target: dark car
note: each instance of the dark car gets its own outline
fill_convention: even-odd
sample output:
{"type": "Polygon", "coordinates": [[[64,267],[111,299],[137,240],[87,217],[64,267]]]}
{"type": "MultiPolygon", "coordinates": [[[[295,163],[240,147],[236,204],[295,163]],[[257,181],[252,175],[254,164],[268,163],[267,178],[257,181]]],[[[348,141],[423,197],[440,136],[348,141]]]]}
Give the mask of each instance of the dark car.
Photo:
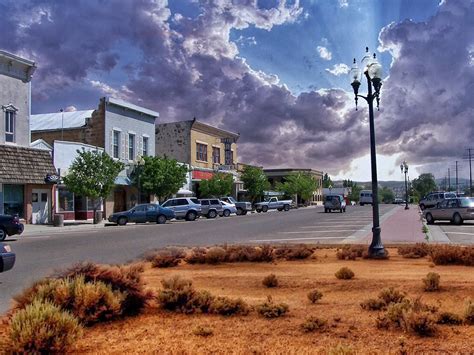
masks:
{"type": "Polygon", "coordinates": [[[115,213],[109,216],[108,221],[120,225],[125,225],[129,222],[142,223],[151,222],[155,222],[158,224],[164,224],[168,220],[175,218],[175,214],[174,211],[168,208],[162,207],[157,204],[140,204],[127,211],[115,213]]]}
{"type": "Polygon", "coordinates": [[[24,227],[24,226],[20,221],[18,216],[4,215],[0,215],[0,241],[2,241],[8,236],[19,234],[23,233],[24,227]]]}
{"type": "Polygon", "coordinates": [[[12,252],[10,246],[6,244],[2,243],[0,243],[0,272],[4,272],[9,270],[13,268],[15,261],[16,257],[15,253],[12,252]]]}

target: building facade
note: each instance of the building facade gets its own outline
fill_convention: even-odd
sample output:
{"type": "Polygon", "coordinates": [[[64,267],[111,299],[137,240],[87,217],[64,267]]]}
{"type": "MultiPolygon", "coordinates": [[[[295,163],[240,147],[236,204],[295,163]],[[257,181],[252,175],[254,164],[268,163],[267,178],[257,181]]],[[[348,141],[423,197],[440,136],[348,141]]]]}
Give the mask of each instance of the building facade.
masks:
{"type": "Polygon", "coordinates": [[[47,114],[32,115],[31,122],[32,140],[41,139],[53,146],[55,141],[63,141],[81,143],[89,146],[101,148],[114,159],[122,161],[126,167],[117,177],[115,189],[106,200],[103,210],[106,217],[112,213],[129,209],[139,202],[149,200],[150,196],[138,197],[138,191],[132,184],[129,176],[140,156],[155,156],[155,121],[159,114],[151,110],[117,99],[104,97],[100,101],[97,109],[84,111],[51,113],[47,114]]]}
{"type": "Polygon", "coordinates": [[[1,108],[0,133],[0,214],[18,215],[25,223],[51,223],[54,204],[54,185],[51,178],[56,173],[50,153],[47,151],[30,147],[31,78],[37,67],[34,62],[0,50],[0,104],[1,108]]]}
{"type": "Polygon", "coordinates": [[[239,134],[214,127],[203,123],[194,119],[185,121],[160,124],[156,125],[156,156],[166,156],[177,160],[190,166],[192,179],[191,184],[192,191],[199,197],[199,181],[211,179],[215,173],[220,172],[234,175],[234,195],[241,186],[238,178],[237,167],[238,158],[237,153],[237,142],[239,138],[239,134]]]}

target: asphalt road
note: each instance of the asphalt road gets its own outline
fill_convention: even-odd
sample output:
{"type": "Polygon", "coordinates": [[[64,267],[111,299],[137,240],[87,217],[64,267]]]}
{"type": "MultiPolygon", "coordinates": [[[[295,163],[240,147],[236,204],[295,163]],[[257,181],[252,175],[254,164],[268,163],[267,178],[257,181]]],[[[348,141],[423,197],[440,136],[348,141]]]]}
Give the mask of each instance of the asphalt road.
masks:
{"type": "Polygon", "coordinates": [[[448,222],[442,221],[444,222],[435,222],[435,225],[439,226],[444,232],[452,244],[473,244],[474,236],[474,221],[466,221],[461,225],[457,226],[452,224],[448,222]]]}
{"type": "MultiPolygon", "coordinates": [[[[286,212],[272,212],[225,218],[218,218],[213,220],[201,219],[194,222],[176,221],[162,225],[151,224],[104,227],[86,231],[73,231],[48,233],[40,235],[27,236],[6,240],[18,257],[13,270],[0,274],[0,312],[4,312],[9,308],[11,297],[36,280],[50,274],[56,270],[67,267],[74,263],[82,261],[91,261],[103,263],[123,263],[135,259],[150,249],[168,246],[187,246],[210,245],[229,243],[338,243],[358,232],[371,229],[371,206],[349,206],[346,213],[337,213],[325,214],[322,208],[308,208],[293,210],[286,212]]],[[[380,205],[381,217],[393,209],[394,205],[380,205]]]]}

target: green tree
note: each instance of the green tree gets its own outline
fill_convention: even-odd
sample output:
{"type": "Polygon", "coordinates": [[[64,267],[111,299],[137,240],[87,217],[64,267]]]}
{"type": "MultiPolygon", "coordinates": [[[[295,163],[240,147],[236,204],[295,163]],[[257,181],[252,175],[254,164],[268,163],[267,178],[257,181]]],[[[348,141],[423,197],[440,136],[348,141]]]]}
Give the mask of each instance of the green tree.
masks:
{"type": "Polygon", "coordinates": [[[199,188],[200,192],[203,197],[219,197],[231,195],[232,191],[233,181],[233,176],[230,174],[221,173],[217,173],[210,179],[201,181],[199,188]]]}
{"type": "Polygon", "coordinates": [[[360,198],[360,193],[362,189],[362,187],[358,186],[357,183],[352,183],[351,192],[348,196],[350,200],[355,202],[358,203],[360,198]]]}
{"type": "Polygon", "coordinates": [[[93,204],[94,218],[94,223],[98,223],[96,216],[97,209],[105,198],[110,194],[115,184],[115,180],[120,172],[124,169],[124,164],[111,158],[107,153],[98,151],[93,151],[77,150],[78,155],[72,164],[67,175],[63,178],[67,189],[77,195],[90,198],[97,201],[93,204]]]}
{"type": "Polygon", "coordinates": [[[244,184],[244,187],[247,191],[253,203],[254,202],[262,197],[265,190],[270,190],[270,184],[266,176],[261,168],[249,166],[246,166],[241,176],[241,179],[244,184]]]}
{"type": "Polygon", "coordinates": [[[138,179],[140,182],[140,188],[150,194],[155,194],[159,201],[162,202],[176,193],[186,182],[186,176],[188,172],[188,168],[184,164],[179,164],[176,160],[163,157],[157,157],[145,156],[143,158],[145,162],[143,166],[135,168],[131,176],[135,185],[138,186],[138,179]]]}
{"type": "Polygon", "coordinates": [[[378,196],[380,201],[386,203],[392,203],[395,197],[393,192],[392,189],[389,188],[385,186],[381,189],[379,189],[379,191],[378,196]]]}
{"type": "Polygon", "coordinates": [[[296,195],[297,199],[296,203],[298,204],[298,196],[305,200],[311,199],[313,192],[317,189],[318,185],[316,180],[310,174],[304,173],[292,173],[285,178],[285,182],[282,183],[277,186],[277,190],[284,192],[288,196],[296,195]]]}
{"type": "Polygon", "coordinates": [[[329,188],[330,186],[334,186],[332,181],[331,179],[327,173],[325,173],[323,177],[323,188],[329,188]]]}
{"type": "Polygon", "coordinates": [[[438,188],[437,187],[433,174],[429,173],[424,173],[426,174],[422,174],[417,178],[412,181],[412,186],[414,190],[415,194],[415,198],[418,198],[418,200],[423,197],[426,196],[429,192],[434,191],[438,188]]]}

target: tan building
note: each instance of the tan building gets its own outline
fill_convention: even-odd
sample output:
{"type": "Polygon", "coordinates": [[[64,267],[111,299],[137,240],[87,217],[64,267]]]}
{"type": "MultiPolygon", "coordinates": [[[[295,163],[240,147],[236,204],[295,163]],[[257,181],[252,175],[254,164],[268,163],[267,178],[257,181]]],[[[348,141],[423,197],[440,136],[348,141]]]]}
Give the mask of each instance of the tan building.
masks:
{"type": "Polygon", "coordinates": [[[210,179],[217,172],[224,172],[233,174],[235,176],[236,190],[241,188],[237,178],[237,142],[239,138],[239,134],[214,127],[203,123],[195,119],[184,121],[160,124],[156,126],[155,146],[156,156],[166,156],[177,160],[190,166],[192,171],[192,190],[199,196],[198,186],[200,181],[210,179]]]}

